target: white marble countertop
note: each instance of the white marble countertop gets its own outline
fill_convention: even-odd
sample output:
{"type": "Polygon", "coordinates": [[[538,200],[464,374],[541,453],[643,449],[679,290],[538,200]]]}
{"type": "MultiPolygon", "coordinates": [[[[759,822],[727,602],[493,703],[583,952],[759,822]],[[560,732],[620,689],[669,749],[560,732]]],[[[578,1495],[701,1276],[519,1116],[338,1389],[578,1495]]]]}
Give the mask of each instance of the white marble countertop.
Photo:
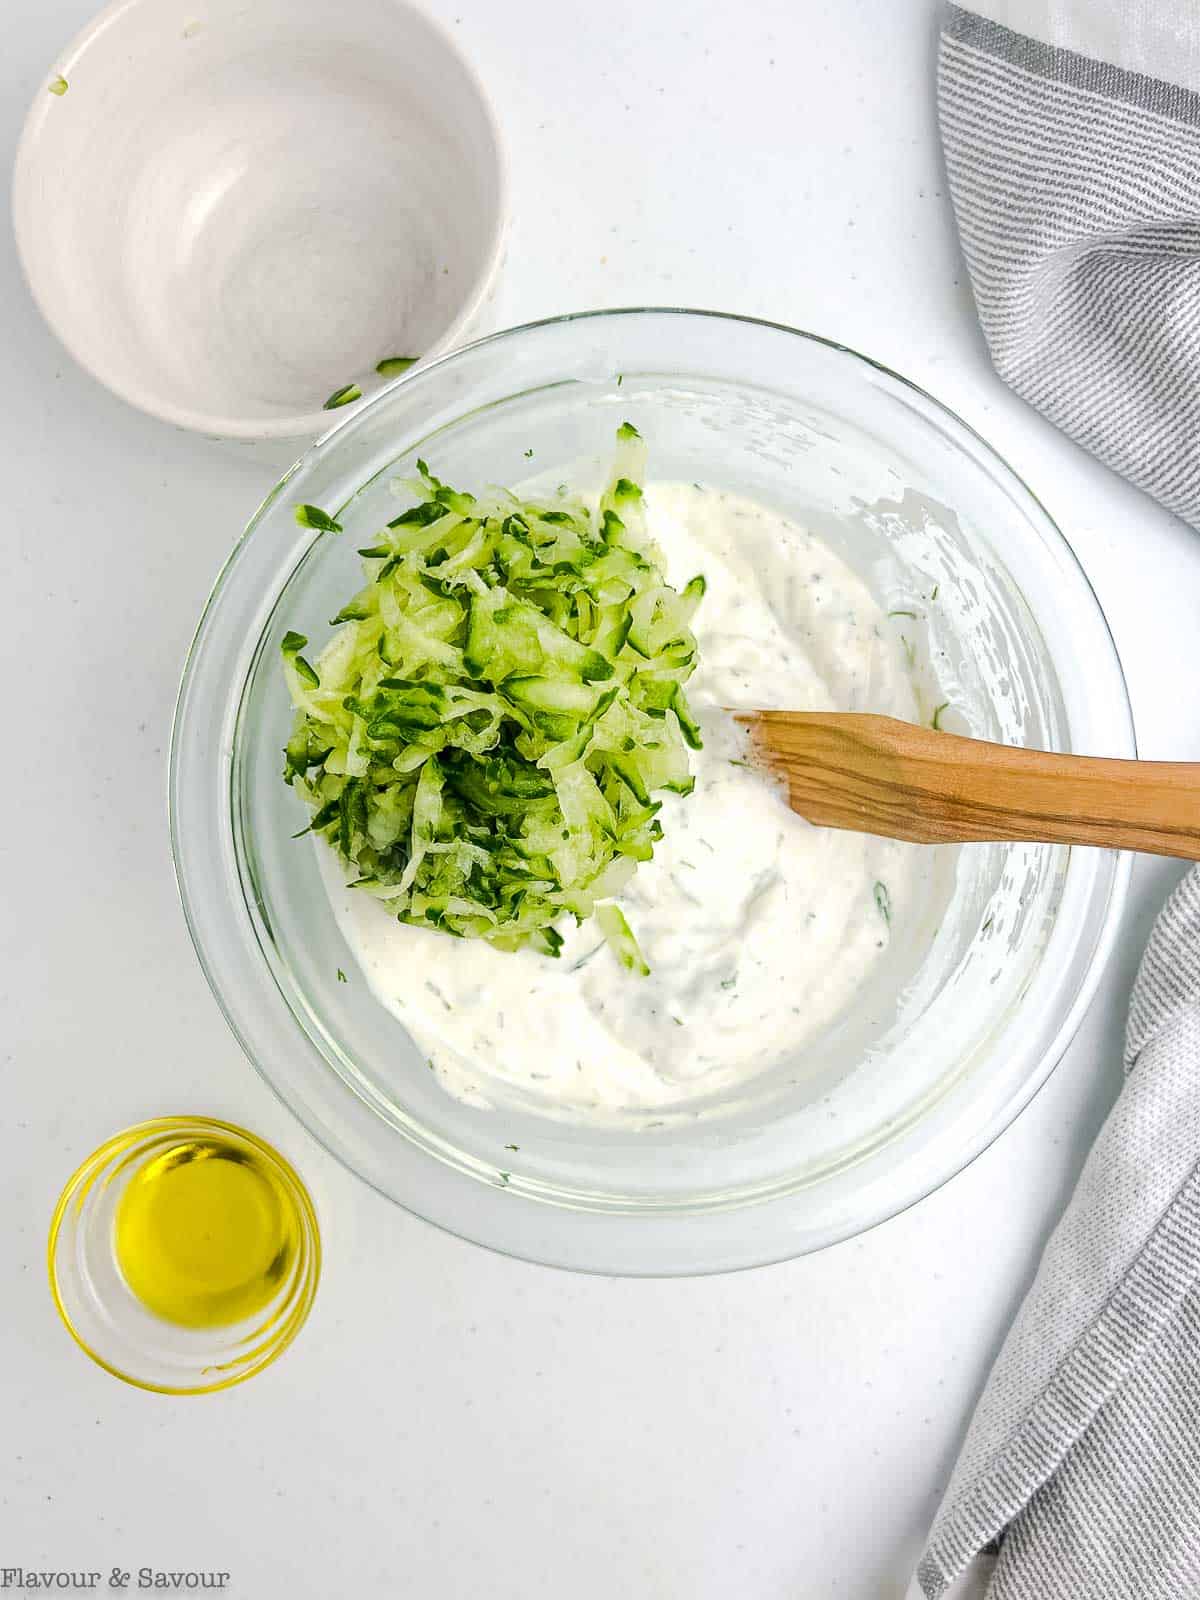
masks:
{"type": "MultiPolygon", "coordinates": [[[[392,1206],[325,1157],[248,1068],[193,959],[172,881],[165,818],[165,742],[181,659],[216,568],[269,482],[265,471],[133,413],[73,367],[33,311],[6,230],[0,238],[4,538],[0,542],[7,736],[0,969],[0,1567],[226,1569],[230,1594],[264,1600],[323,1595],[690,1600],[900,1597],[983,1376],[1117,1084],[1126,995],[1151,918],[1179,869],[1139,862],[1120,947],[1078,1040],[1032,1108],[981,1159],[929,1200],[858,1240],[791,1264],[703,1281],[597,1280],[521,1265],[445,1236],[392,1206]],[[44,1238],[54,1195],[74,1164],[110,1131],[141,1117],[186,1107],[253,1126],[293,1156],[312,1185],[324,1223],[327,1269],[310,1325],[284,1361],[256,1381],[198,1403],[163,1400],[119,1385],[78,1355],[58,1323],[45,1285],[44,1238]]],[[[939,159],[932,98],[933,0],[621,0],[579,8],[532,0],[429,0],[456,27],[493,88],[512,139],[516,217],[498,312],[504,323],[587,306],[662,303],[722,308],[796,323],[866,350],[923,383],[980,429],[1037,489],[1081,556],[1110,619],[1130,682],[1144,755],[1200,759],[1199,538],[1097,465],[1006,392],[988,367],[959,257],[939,159]]],[[[0,54],[0,164],[7,170],[27,103],[92,7],[89,0],[17,0],[0,54]]]]}

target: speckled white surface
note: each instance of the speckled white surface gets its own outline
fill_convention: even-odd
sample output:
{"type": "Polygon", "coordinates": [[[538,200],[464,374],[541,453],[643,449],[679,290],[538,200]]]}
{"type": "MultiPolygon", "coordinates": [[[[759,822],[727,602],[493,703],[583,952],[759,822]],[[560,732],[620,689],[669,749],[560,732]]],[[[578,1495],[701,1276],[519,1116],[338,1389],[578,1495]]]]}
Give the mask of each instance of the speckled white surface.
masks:
{"type": "MultiPolygon", "coordinates": [[[[906,1216],[818,1257],[722,1279],[660,1283],[583,1279],[498,1259],[408,1218],[325,1159],[247,1068],[193,961],[171,879],[163,805],[165,736],[179,663],[214,570],[267,484],[263,471],[130,411],[71,366],[24,295],[9,237],[0,240],[0,305],[10,369],[2,392],[7,520],[0,558],[10,692],[8,748],[22,779],[6,786],[0,964],[0,1286],[0,1566],[217,1568],[234,1574],[226,1593],[252,1600],[328,1595],[671,1600],[899,1600],[980,1381],[1117,1083],[1125,999],[1150,918],[1177,873],[1169,863],[1139,863],[1121,948],[1079,1039],[1037,1102],[976,1165],[906,1216]],[[247,1386],[195,1403],[171,1403],[125,1389],[80,1357],[58,1325],[44,1284],[43,1237],[54,1194],[76,1161],[118,1125],[175,1106],[233,1117],[275,1140],[303,1168],[322,1212],[328,1267],[311,1323],[284,1362],[247,1386]]],[[[763,0],[733,10],[715,1],[646,0],[571,11],[534,0],[438,0],[505,107],[513,154],[516,222],[498,313],[505,322],[595,303],[688,302],[791,320],[862,347],[928,385],[992,440],[1039,490],[1086,562],[1122,648],[1145,755],[1200,759],[1200,668],[1191,667],[1200,541],[1059,437],[1001,387],[988,368],[960,269],[936,148],[931,91],[933,0],[763,0]]],[[[27,102],[89,10],[86,0],[39,0],[10,16],[0,67],[0,140],[7,165],[27,102]]]]}

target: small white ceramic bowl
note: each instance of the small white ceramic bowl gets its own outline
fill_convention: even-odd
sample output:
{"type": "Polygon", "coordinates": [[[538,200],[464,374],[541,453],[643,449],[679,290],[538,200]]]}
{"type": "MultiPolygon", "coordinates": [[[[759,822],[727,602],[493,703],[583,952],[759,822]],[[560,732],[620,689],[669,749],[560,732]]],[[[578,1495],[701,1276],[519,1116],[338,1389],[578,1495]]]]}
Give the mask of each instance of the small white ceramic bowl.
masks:
{"type": "Polygon", "coordinates": [[[22,263],[34,297],[52,329],[79,363],[124,400],[174,425],[230,440],[308,441],[346,413],[325,407],[331,395],[357,384],[365,395],[389,380],[375,371],[388,358],[431,358],[459,343],[480,314],[500,264],[506,213],[506,170],[499,131],[482,87],[445,30],[401,0],[114,0],[52,64],[26,121],[14,173],[14,224],[22,263]]]}

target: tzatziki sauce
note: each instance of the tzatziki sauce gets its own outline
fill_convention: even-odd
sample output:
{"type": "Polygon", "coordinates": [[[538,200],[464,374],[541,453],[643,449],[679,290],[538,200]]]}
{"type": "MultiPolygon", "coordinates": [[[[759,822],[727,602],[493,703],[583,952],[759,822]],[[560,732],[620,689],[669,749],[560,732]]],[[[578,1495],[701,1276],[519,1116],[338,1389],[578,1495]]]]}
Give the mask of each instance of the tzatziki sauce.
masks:
{"type": "Polygon", "coordinates": [[[921,721],[921,695],[903,623],[887,616],[865,582],[816,535],[752,501],[696,484],[652,483],[645,489],[648,524],[676,587],[702,571],[708,590],[693,623],[699,662],[686,690],[705,742],[692,757],[697,786],[689,797],[661,794],[663,837],[619,899],[652,971],[645,979],[624,971],[592,922],[562,925],[565,941],[558,960],[534,952],[500,953],[481,940],[458,940],[396,921],[375,899],[348,889],[334,853],[322,839],[316,842],[335,915],[373,993],[415,1039],[447,1092],[473,1106],[502,1108],[516,1101],[545,1115],[591,1122],[630,1121],[737,1094],[756,1076],[796,1061],[871,991],[897,928],[923,921],[907,911],[928,893],[930,866],[919,847],[850,832],[814,828],[789,809],[776,786],[745,763],[745,738],[725,708],[870,711],[921,721]]]}

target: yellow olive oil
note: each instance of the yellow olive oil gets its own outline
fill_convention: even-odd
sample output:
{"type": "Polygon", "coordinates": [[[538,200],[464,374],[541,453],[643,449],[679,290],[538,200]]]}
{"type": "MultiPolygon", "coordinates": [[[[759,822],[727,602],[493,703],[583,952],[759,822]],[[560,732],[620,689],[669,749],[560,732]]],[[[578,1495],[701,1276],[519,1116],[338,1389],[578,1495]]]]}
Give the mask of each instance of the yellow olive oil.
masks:
{"type": "Polygon", "coordinates": [[[114,1245],[117,1263],[131,1291],[150,1311],[175,1324],[196,1328],[224,1327],[257,1315],[269,1305],[294,1264],[299,1241],[295,1201],[281,1185],[277,1173],[254,1151],[226,1141],[218,1134],[188,1138],[158,1153],[132,1174],[118,1203],[114,1225],[114,1245]]]}

